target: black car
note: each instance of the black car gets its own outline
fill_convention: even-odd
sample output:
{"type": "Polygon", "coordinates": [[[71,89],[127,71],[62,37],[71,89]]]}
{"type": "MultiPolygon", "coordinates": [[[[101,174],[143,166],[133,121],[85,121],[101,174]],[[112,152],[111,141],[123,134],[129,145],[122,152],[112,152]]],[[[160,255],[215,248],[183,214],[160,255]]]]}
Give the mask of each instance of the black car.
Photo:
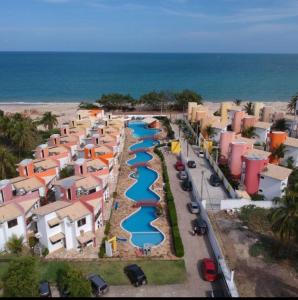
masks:
{"type": "Polygon", "coordinates": [[[51,291],[50,287],[49,282],[45,281],[39,284],[39,293],[40,297],[52,297],[51,291]]]}
{"type": "Polygon", "coordinates": [[[218,175],[214,174],[213,173],[210,177],[210,184],[215,187],[220,186],[222,181],[221,180],[218,175]]]}
{"type": "Polygon", "coordinates": [[[187,180],[184,180],[182,183],[182,189],[185,191],[192,191],[192,185],[191,181],[187,180]]]}
{"type": "Polygon", "coordinates": [[[206,221],[200,217],[199,217],[194,221],[193,226],[194,234],[201,235],[205,235],[208,231],[208,225],[206,221]]]}
{"type": "Polygon", "coordinates": [[[136,287],[147,284],[147,280],[146,276],[143,271],[138,265],[134,264],[133,264],[125,267],[124,270],[125,273],[128,277],[133,285],[136,287]]]}
{"type": "Polygon", "coordinates": [[[107,293],[109,289],[109,287],[102,277],[100,275],[94,274],[89,276],[88,275],[88,280],[90,281],[93,294],[96,296],[99,296],[107,293]]]}
{"type": "Polygon", "coordinates": [[[188,167],[191,168],[196,168],[196,164],[195,161],[191,160],[187,162],[188,167]]]}

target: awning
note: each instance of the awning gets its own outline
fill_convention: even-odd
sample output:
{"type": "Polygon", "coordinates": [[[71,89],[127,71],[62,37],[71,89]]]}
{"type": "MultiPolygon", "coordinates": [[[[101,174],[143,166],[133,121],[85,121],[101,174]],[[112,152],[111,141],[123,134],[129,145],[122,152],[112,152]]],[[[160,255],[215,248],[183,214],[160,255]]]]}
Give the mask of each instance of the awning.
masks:
{"type": "Polygon", "coordinates": [[[92,240],[93,240],[93,239],[95,236],[93,232],[91,231],[87,231],[89,232],[85,232],[81,235],[77,237],[77,241],[78,240],[80,244],[83,244],[88,242],[92,240]]]}
{"type": "Polygon", "coordinates": [[[54,218],[50,220],[49,219],[48,224],[51,228],[52,227],[56,225],[60,224],[61,220],[58,218],[54,218]]]}
{"type": "Polygon", "coordinates": [[[65,237],[66,236],[62,233],[57,233],[59,234],[56,234],[52,236],[49,238],[52,243],[53,243],[57,242],[65,237]]]}

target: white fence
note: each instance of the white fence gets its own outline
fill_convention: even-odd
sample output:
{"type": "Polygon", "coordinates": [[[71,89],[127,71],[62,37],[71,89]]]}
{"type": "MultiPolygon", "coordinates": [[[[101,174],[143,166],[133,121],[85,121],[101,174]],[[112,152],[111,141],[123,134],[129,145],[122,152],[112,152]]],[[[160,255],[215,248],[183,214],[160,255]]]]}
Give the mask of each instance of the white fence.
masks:
{"type": "MultiPolygon", "coordinates": [[[[193,189],[192,193],[194,197],[198,203],[200,207],[201,212],[200,213],[201,217],[207,222],[208,226],[208,231],[207,235],[213,251],[214,255],[218,262],[219,268],[222,272],[225,284],[228,291],[231,297],[239,297],[237,289],[234,282],[232,273],[228,267],[225,261],[224,256],[222,252],[213,229],[207,213],[204,206],[202,204],[200,193],[198,189],[198,185],[197,185],[192,177],[191,172],[188,171],[189,179],[192,183],[193,189]]],[[[186,161],[187,159],[181,151],[181,157],[182,161],[186,161]]]]}
{"type": "Polygon", "coordinates": [[[273,203],[275,202],[269,201],[260,200],[262,201],[254,201],[242,198],[243,199],[227,199],[221,200],[220,206],[220,210],[237,209],[238,209],[244,206],[250,205],[254,205],[257,207],[263,208],[267,209],[276,207],[279,206],[273,203]]]}

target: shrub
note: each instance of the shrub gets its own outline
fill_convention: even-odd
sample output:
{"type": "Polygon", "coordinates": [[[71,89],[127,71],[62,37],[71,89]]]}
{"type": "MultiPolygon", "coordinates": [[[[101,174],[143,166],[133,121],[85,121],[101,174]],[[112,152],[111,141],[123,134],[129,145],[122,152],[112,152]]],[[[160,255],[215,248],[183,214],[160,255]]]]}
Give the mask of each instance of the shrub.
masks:
{"type": "Polygon", "coordinates": [[[162,165],[163,179],[164,179],[165,187],[165,196],[167,204],[170,223],[172,229],[173,243],[175,251],[176,256],[179,257],[183,257],[184,255],[184,249],[179,230],[178,226],[176,208],[175,206],[173,194],[172,194],[170,185],[169,178],[166,165],[164,161],[164,157],[161,151],[156,147],[154,149],[154,153],[158,155],[161,161],[162,165]]]}
{"type": "Polygon", "coordinates": [[[105,226],[104,234],[107,235],[109,234],[110,228],[110,221],[108,221],[105,226]]]}
{"type": "Polygon", "coordinates": [[[253,257],[257,257],[263,254],[264,250],[264,246],[260,242],[256,242],[256,243],[250,246],[249,250],[249,254],[253,257]]]}
{"type": "Polygon", "coordinates": [[[38,239],[34,236],[30,236],[28,241],[30,249],[31,248],[32,248],[38,243],[38,239]]]}
{"type": "Polygon", "coordinates": [[[258,194],[259,193],[254,193],[256,194],[251,195],[251,200],[256,201],[260,201],[264,200],[264,195],[258,194]]]}
{"type": "Polygon", "coordinates": [[[6,247],[9,252],[15,254],[19,255],[21,253],[23,249],[23,245],[24,237],[22,236],[18,237],[17,235],[13,234],[6,243],[6,247]]]}
{"type": "Polygon", "coordinates": [[[5,297],[29,297],[29,298],[38,296],[38,285],[39,279],[37,269],[36,259],[32,257],[20,257],[16,259],[13,259],[10,263],[7,271],[3,278],[3,282],[4,294],[5,297]]]}
{"type": "Polygon", "coordinates": [[[44,257],[48,255],[49,253],[49,252],[48,248],[44,248],[42,252],[42,256],[44,257]]]}

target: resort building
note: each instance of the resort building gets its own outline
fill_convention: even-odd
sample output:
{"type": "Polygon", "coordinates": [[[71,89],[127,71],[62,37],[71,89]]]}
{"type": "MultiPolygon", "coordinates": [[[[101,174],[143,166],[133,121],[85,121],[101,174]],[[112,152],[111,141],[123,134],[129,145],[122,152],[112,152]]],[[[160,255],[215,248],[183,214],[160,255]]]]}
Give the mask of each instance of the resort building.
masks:
{"type": "Polygon", "coordinates": [[[35,210],[33,219],[36,223],[38,232],[35,236],[39,239],[39,242],[51,252],[64,248],[67,250],[83,248],[84,246],[95,245],[95,234],[94,221],[92,213],[82,201],[71,202],[63,201],[57,201],[39,208],[35,210]]]}
{"type": "Polygon", "coordinates": [[[287,186],[288,182],[288,178],[293,170],[273,164],[268,164],[263,170],[260,174],[260,180],[259,189],[258,193],[264,195],[264,199],[272,201],[275,197],[282,197],[285,193],[285,189],[287,186]]]}
{"type": "Polygon", "coordinates": [[[288,159],[292,157],[294,162],[293,164],[296,168],[298,165],[298,139],[290,137],[287,137],[283,144],[284,144],[285,148],[285,152],[284,157],[282,160],[283,164],[286,164],[288,159]]]}
{"type": "Polygon", "coordinates": [[[270,128],[271,130],[272,123],[264,122],[257,122],[254,124],[255,130],[255,134],[254,138],[256,141],[256,143],[264,144],[265,143],[266,145],[268,135],[270,132],[270,128]]]}
{"type": "Polygon", "coordinates": [[[272,118],[274,111],[272,106],[265,106],[262,108],[261,115],[261,121],[264,122],[270,122],[268,123],[272,122],[272,118]]]}
{"type": "Polygon", "coordinates": [[[236,109],[232,109],[228,110],[229,115],[228,113],[229,119],[228,117],[228,122],[230,122],[232,126],[232,130],[237,134],[238,134],[241,132],[242,126],[242,121],[246,115],[246,113],[245,112],[240,110],[240,108],[234,108],[236,109]]]}
{"type": "Polygon", "coordinates": [[[212,140],[216,142],[217,143],[221,142],[220,141],[221,133],[226,132],[227,130],[227,125],[226,123],[216,122],[211,125],[211,126],[214,130],[214,134],[212,138],[212,140]]]}
{"type": "Polygon", "coordinates": [[[14,235],[18,237],[24,237],[24,242],[27,242],[26,227],[24,216],[24,213],[21,207],[16,203],[8,203],[0,205],[0,252],[6,251],[6,244],[9,239],[14,235]]]}

